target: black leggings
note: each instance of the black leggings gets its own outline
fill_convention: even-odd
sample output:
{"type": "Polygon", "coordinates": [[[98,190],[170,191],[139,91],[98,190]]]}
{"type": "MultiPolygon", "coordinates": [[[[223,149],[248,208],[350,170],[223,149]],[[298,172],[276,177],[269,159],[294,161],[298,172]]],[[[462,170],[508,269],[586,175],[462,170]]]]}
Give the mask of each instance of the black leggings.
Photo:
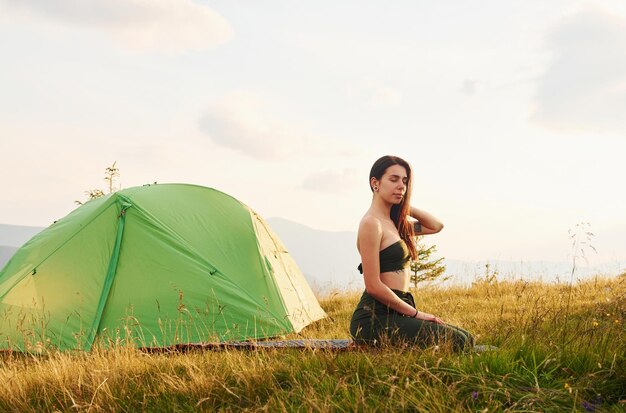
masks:
{"type": "MultiPolygon", "coordinates": [[[[458,327],[447,324],[439,324],[406,316],[381,303],[365,291],[362,296],[353,314],[350,324],[350,333],[356,343],[362,344],[377,345],[386,340],[394,344],[401,343],[408,343],[423,347],[433,346],[450,342],[453,351],[461,351],[471,349],[474,344],[474,339],[470,333],[458,327]]],[[[392,290],[396,295],[409,305],[415,307],[415,302],[411,293],[396,290],[392,290]]]]}

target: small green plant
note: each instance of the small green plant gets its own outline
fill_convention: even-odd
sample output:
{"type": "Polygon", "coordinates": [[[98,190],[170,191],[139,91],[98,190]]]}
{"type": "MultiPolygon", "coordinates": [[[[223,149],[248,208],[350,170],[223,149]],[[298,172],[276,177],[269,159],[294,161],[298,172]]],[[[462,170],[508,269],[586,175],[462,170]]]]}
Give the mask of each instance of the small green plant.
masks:
{"type": "MultiPolygon", "coordinates": [[[[116,184],[116,178],[120,177],[119,169],[116,165],[116,161],[110,166],[105,169],[105,175],[104,179],[107,184],[107,193],[101,189],[91,189],[84,192],[88,197],[87,201],[99,198],[106,195],[114,192],[120,189],[120,186],[116,184]]],[[[79,205],[85,204],[81,201],[77,200],[74,202],[79,205]]]]}
{"type": "Polygon", "coordinates": [[[476,277],[476,282],[479,283],[484,283],[489,285],[494,284],[498,281],[497,279],[499,275],[499,273],[498,269],[491,269],[491,264],[488,262],[484,265],[485,269],[484,274],[476,277]]]}

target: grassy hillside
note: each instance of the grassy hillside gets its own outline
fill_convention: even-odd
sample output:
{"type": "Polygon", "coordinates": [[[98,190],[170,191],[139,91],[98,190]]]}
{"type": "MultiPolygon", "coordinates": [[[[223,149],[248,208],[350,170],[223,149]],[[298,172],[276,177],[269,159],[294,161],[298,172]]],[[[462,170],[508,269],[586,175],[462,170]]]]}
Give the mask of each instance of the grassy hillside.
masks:
{"type": "MultiPolygon", "coordinates": [[[[392,347],[337,352],[291,349],[199,351],[186,353],[150,354],[122,347],[77,354],[52,352],[42,355],[4,354],[0,359],[0,411],[173,411],[184,412],[221,410],[226,411],[426,411],[431,412],[470,411],[625,411],[626,404],[626,275],[612,280],[594,280],[573,287],[526,283],[482,283],[466,288],[419,290],[415,295],[420,308],[434,313],[473,332],[480,342],[499,346],[499,350],[477,354],[450,354],[444,349],[419,349],[392,347]]],[[[321,301],[329,317],[305,329],[298,337],[319,338],[347,338],[348,321],[359,296],[336,294],[321,301]]]]}

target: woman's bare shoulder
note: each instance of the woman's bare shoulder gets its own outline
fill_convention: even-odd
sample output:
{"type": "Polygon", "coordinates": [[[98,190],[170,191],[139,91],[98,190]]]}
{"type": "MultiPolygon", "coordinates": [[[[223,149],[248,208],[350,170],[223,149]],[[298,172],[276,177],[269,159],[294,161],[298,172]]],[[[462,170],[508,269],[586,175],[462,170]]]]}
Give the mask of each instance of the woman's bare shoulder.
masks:
{"type": "Polygon", "coordinates": [[[359,225],[359,230],[365,229],[368,230],[382,229],[382,223],[380,219],[374,215],[369,213],[366,213],[362,218],[359,225]]]}
{"type": "Polygon", "coordinates": [[[379,246],[382,239],[383,232],[383,228],[381,220],[372,214],[366,213],[361,220],[359,226],[357,237],[357,248],[361,253],[361,246],[364,244],[377,245],[379,246]]]}
{"type": "Polygon", "coordinates": [[[383,223],[379,218],[372,214],[366,213],[361,220],[359,225],[358,236],[359,239],[364,238],[362,237],[371,238],[372,237],[379,240],[382,238],[383,230],[383,223]]]}

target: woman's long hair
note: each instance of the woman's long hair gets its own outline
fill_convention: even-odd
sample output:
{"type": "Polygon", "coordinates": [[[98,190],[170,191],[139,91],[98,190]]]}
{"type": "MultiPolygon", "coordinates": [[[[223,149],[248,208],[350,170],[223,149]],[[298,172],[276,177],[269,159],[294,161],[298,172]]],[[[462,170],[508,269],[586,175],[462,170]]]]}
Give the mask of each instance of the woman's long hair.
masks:
{"type": "Polygon", "coordinates": [[[387,155],[380,158],[373,164],[370,173],[370,189],[373,191],[371,183],[372,176],[379,181],[389,167],[395,165],[400,165],[406,169],[407,175],[406,192],[400,204],[394,204],[391,209],[390,216],[397,228],[400,236],[405,242],[413,260],[417,259],[417,251],[414,240],[414,230],[413,225],[409,222],[407,218],[410,214],[410,201],[412,185],[412,178],[411,167],[406,161],[399,157],[387,155]]]}

